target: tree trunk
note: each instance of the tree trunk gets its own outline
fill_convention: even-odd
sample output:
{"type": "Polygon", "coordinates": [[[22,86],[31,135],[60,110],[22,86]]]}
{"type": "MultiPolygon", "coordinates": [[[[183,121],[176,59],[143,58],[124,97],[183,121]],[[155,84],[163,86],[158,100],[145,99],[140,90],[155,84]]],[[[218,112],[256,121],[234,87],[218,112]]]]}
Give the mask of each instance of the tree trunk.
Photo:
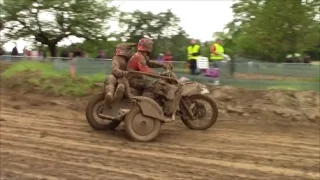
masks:
{"type": "Polygon", "coordinates": [[[52,57],[57,57],[57,48],[56,44],[52,45],[48,45],[51,56],[52,57]]]}

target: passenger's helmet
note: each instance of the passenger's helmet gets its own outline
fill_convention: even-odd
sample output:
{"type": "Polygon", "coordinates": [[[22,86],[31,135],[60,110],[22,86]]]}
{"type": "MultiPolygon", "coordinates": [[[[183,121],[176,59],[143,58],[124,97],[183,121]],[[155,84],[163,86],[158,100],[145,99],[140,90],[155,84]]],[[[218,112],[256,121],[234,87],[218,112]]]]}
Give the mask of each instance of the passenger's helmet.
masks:
{"type": "Polygon", "coordinates": [[[116,55],[123,56],[128,57],[126,58],[131,58],[132,54],[133,56],[133,52],[132,48],[137,44],[135,43],[121,43],[117,45],[116,48],[116,55]]]}
{"type": "Polygon", "coordinates": [[[152,40],[148,38],[143,38],[139,40],[138,45],[138,51],[141,51],[150,52],[148,53],[152,52],[153,47],[153,43],[154,44],[152,40]]]}

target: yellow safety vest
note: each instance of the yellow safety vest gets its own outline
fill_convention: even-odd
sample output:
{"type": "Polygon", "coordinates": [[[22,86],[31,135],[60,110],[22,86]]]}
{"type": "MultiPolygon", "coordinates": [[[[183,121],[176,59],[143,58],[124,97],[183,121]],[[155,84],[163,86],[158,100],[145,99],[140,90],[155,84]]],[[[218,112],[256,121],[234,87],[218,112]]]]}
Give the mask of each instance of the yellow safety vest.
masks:
{"type": "Polygon", "coordinates": [[[216,43],[212,45],[216,46],[215,47],[216,51],[218,54],[218,55],[211,53],[210,57],[210,61],[211,60],[217,61],[222,60],[224,59],[223,54],[224,54],[224,50],[223,46],[220,45],[216,43]]]}
{"type": "Polygon", "coordinates": [[[200,56],[194,56],[191,54],[195,53],[198,53],[200,49],[200,45],[195,45],[191,46],[192,45],[188,46],[188,60],[198,60],[196,59],[200,56]]]}

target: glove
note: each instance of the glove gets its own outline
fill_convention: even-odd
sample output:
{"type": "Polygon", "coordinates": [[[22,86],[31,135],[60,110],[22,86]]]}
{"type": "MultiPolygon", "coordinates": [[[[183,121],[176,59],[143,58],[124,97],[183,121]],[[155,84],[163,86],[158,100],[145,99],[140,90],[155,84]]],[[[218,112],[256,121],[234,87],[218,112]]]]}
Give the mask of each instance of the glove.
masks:
{"type": "Polygon", "coordinates": [[[129,73],[128,71],[122,71],[122,77],[127,77],[129,73]]]}
{"type": "Polygon", "coordinates": [[[171,64],[163,64],[163,68],[165,69],[172,70],[172,68],[173,68],[171,64]]]}

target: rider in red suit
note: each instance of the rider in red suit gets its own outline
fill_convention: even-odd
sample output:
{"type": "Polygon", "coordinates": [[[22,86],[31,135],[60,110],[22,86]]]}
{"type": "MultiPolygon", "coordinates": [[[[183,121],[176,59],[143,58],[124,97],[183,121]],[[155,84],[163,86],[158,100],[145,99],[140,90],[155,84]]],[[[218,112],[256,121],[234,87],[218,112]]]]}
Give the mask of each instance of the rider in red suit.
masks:
{"type": "MultiPolygon", "coordinates": [[[[153,43],[151,39],[145,38],[141,38],[138,43],[138,52],[132,56],[128,63],[127,70],[130,71],[138,71],[150,73],[152,72],[152,68],[162,67],[166,69],[172,69],[171,65],[154,61],[149,60],[151,51],[153,47],[153,43]]],[[[128,73],[128,78],[130,86],[135,89],[142,93],[142,95],[150,98],[154,100],[154,95],[155,89],[155,85],[150,80],[143,78],[143,76],[138,74],[128,73]]],[[[177,91],[177,87],[173,85],[166,83],[162,82],[162,84],[157,83],[157,87],[160,85],[165,94],[166,94],[167,102],[164,108],[164,114],[168,115],[172,114],[174,108],[177,106],[175,102],[175,92],[177,91]]]]}
{"type": "MultiPolygon", "coordinates": [[[[131,58],[128,63],[127,70],[129,71],[131,70],[144,72],[151,73],[152,71],[151,67],[152,68],[157,68],[161,67],[166,68],[170,68],[169,66],[163,63],[158,62],[150,60],[150,55],[153,48],[153,41],[147,38],[143,38],[139,40],[138,45],[138,52],[134,54],[131,58]]],[[[130,73],[128,77],[129,83],[131,87],[145,94],[149,94],[151,96],[150,92],[152,92],[152,84],[149,80],[145,79],[144,79],[142,75],[134,74],[130,73]]]]}

